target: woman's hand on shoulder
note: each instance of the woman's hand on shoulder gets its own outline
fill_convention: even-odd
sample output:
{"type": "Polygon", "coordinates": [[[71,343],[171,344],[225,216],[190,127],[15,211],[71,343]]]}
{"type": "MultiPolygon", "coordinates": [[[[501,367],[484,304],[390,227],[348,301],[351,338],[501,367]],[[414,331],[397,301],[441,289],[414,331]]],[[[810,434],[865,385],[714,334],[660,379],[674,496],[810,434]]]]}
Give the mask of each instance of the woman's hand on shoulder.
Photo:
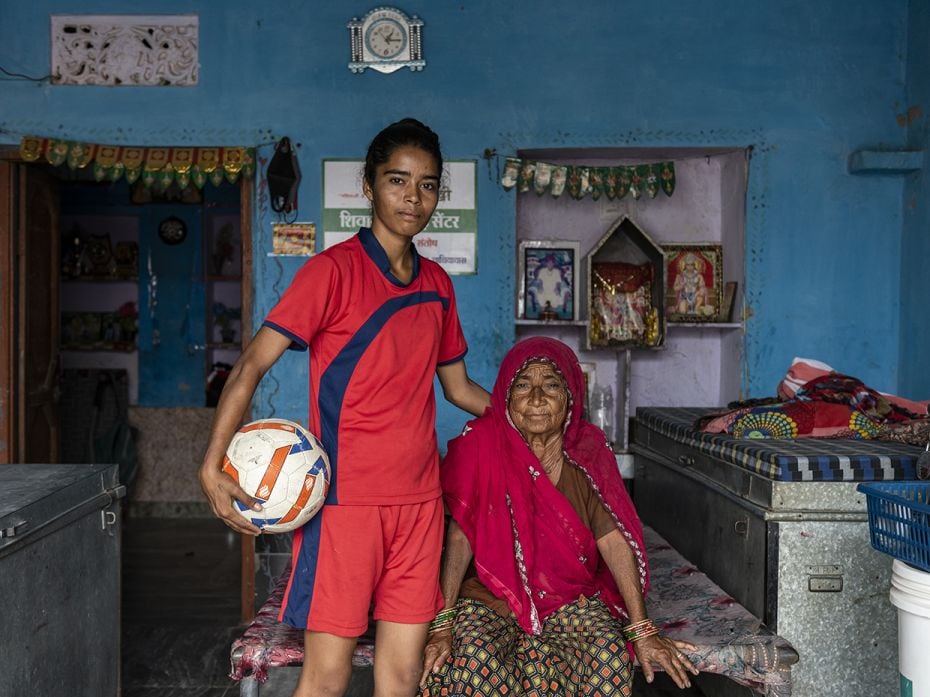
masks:
{"type": "Polygon", "coordinates": [[[420,684],[421,688],[426,686],[430,674],[438,672],[442,667],[451,654],[452,644],[452,629],[447,629],[429,634],[424,650],[424,661],[420,684]]]}
{"type": "Polygon", "coordinates": [[[699,671],[683,651],[695,651],[696,647],[689,643],[668,638],[659,634],[656,634],[634,642],[634,647],[639,663],[647,682],[652,683],[654,676],[654,670],[653,666],[658,665],[671,677],[679,688],[686,688],[691,686],[688,674],[698,675],[699,671]]]}

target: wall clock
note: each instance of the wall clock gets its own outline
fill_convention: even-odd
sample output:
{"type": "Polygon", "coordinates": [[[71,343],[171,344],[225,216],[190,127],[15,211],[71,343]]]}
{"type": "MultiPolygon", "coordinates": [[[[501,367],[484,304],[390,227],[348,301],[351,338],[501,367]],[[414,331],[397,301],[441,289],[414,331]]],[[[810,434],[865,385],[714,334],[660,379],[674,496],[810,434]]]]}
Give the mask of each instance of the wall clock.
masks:
{"type": "Polygon", "coordinates": [[[158,232],[160,239],[165,243],[171,245],[182,243],[187,236],[187,230],[185,222],[178,217],[172,216],[163,220],[159,223],[158,232]]]}
{"type": "Polygon", "coordinates": [[[350,34],[351,61],[347,64],[352,72],[359,73],[368,68],[384,73],[390,73],[407,66],[414,71],[420,71],[425,67],[426,63],[422,56],[422,30],[423,22],[416,15],[409,17],[396,7],[380,6],[371,10],[360,19],[355,17],[347,24],[350,34]]]}

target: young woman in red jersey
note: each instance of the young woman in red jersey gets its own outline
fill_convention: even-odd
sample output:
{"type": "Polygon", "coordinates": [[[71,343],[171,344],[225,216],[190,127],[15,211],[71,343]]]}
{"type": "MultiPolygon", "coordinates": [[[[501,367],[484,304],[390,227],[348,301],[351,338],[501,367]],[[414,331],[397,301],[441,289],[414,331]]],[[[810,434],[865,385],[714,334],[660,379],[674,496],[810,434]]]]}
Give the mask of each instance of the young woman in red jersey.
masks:
{"type": "Polygon", "coordinates": [[[300,270],[230,373],[221,397],[199,478],[214,513],[233,529],[253,536],[261,532],[234,509],[235,499],[256,509],[260,504],[220,470],[225,449],[244,418],[259,381],[286,349],[310,350],[310,430],[323,440],[334,473],[326,506],[294,535],[292,574],[281,615],[282,621],[305,629],[305,661],[294,696],[343,695],[351,675],[351,659],[358,637],[367,629],[370,606],[376,621],[375,695],[413,695],[417,686],[428,624],[444,604],[437,582],[443,530],[443,511],[439,481],[433,376],[438,375],[446,400],[477,416],[489,405],[489,393],[469,379],[463,359],[467,349],[459,322],[451,280],[439,265],[418,255],[412,239],[427,225],[437,205],[443,164],[437,135],[417,120],[405,119],[387,127],[372,140],[365,160],[363,191],[371,203],[372,223],[348,240],[312,257],[300,270]]]}

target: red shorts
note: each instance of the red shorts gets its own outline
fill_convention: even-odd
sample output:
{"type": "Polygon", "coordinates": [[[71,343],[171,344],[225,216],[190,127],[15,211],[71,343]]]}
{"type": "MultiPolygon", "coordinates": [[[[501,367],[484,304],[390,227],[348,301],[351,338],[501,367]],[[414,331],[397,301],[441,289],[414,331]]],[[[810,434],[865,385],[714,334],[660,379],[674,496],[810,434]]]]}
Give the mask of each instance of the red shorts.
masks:
{"type": "Polygon", "coordinates": [[[424,503],[388,506],[326,505],[295,539],[292,574],[281,616],[287,623],[310,630],[348,637],[359,636],[367,630],[372,603],[374,619],[409,624],[430,622],[444,603],[439,586],[439,572],[443,531],[443,506],[441,497],[424,503]]]}

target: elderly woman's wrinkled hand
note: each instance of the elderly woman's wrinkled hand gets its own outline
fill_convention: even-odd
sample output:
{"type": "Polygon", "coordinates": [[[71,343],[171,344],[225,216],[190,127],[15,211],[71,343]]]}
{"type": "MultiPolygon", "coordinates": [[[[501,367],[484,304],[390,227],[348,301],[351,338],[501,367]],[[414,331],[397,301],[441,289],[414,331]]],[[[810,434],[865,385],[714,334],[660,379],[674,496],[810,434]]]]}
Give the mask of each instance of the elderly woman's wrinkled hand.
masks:
{"type": "Polygon", "coordinates": [[[437,673],[442,667],[451,654],[452,644],[452,630],[448,629],[431,633],[428,638],[424,651],[424,659],[423,670],[420,682],[420,688],[425,687],[430,673],[437,673]]]}
{"type": "Polygon", "coordinates": [[[696,647],[689,643],[668,638],[657,634],[642,639],[634,643],[635,652],[647,683],[653,682],[655,664],[659,666],[671,677],[679,688],[688,688],[691,684],[687,674],[699,675],[699,671],[691,662],[683,651],[695,651],[696,647]]]}

